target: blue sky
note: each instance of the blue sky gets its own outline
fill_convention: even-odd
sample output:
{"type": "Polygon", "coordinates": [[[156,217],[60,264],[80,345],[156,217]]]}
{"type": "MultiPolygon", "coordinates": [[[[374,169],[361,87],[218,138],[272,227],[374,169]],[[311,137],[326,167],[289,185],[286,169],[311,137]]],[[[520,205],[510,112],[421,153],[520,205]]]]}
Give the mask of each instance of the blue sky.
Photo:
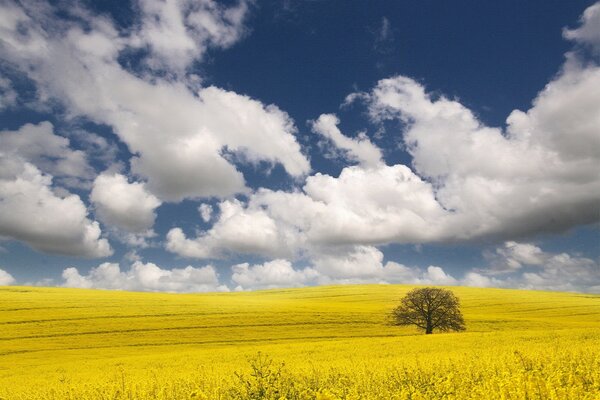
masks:
{"type": "Polygon", "coordinates": [[[391,283],[442,284],[600,292],[600,116],[600,4],[592,1],[422,2],[356,1],[173,1],[143,0],[131,2],[0,2],[0,284],[31,284],[135,290],[180,291],[238,290],[340,283],[391,283]]]}

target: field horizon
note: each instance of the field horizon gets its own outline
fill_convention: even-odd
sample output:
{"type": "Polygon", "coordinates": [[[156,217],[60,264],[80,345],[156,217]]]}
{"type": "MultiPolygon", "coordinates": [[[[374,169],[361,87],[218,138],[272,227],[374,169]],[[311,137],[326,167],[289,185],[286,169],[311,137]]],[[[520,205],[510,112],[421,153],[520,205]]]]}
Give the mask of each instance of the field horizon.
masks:
{"type": "Polygon", "coordinates": [[[294,398],[311,399],[394,398],[476,398],[520,398],[526,392],[530,398],[593,398],[600,388],[600,295],[577,293],[461,287],[447,287],[459,296],[467,327],[466,332],[425,335],[412,327],[390,326],[386,317],[403,295],[417,285],[368,285],[321,286],[241,292],[184,294],[41,287],[0,287],[0,398],[165,398],[294,398]]]}
{"type": "Polygon", "coordinates": [[[490,2],[258,0],[0,0],[0,367],[0,400],[600,400],[600,30],[600,0],[490,2]]]}

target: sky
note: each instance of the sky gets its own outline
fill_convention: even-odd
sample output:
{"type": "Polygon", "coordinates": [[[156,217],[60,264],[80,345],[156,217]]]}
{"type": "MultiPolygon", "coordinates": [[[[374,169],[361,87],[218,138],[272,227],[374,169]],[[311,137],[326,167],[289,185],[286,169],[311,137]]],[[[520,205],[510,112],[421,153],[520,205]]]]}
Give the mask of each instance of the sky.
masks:
{"type": "Polygon", "coordinates": [[[406,1],[250,0],[22,1],[0,0],[0,285],[33,285],[171,292],[226,291],[354,283],[392,283],[516,288],[600,293],[600,2],[551,0],[487,2],[406,1]]]}

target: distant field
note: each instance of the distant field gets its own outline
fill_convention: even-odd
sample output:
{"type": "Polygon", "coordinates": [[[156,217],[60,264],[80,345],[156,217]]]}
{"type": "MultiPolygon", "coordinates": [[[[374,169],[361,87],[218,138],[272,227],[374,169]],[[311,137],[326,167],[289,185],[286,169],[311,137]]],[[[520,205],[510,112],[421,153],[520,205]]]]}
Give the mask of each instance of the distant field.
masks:
{"type": "Polygon", "coordinates": [[[184,295],[50,288],[0,287],[0,399],[213,399],[248,398],[299,399],[479,399],[484,398],[537,399],[600,399],[600,295],[494,289],[450,288],[460,297],[468,331],[425,336],[414,329],[388,326],[384,317],[413,286],[389,285],[357,285],[236,293],[184,295]]]}

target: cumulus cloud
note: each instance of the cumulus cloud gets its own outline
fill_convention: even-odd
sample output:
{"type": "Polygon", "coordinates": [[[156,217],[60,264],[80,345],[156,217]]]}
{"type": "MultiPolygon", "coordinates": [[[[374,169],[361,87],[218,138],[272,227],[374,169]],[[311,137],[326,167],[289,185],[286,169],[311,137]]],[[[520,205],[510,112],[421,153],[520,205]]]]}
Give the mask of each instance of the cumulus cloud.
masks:
{"type": "Polygon", "coordinates": [[[42,173],[36,166],[17,158],[0,156],[0,236],[22,241],[37,250],[52,253],[90,257],[103,257],[113,254],[107,239],[101,238],[101,230],[98,223],[89,219],[87,209],[79,196],[65,192],[60,195],[52,191],[52,177],[42,173]]]}
{"type": "Polygon", "coordinates": [[[461,281],[461,285],[475,287],[494,287],[501,286],[501,281],[495,278],[490,278],[490,277],[474,271],[471,271],[466,273],[464,277],[461,281]]]}
{"type": "Polygon", "coordinates": [[[574,257],[565,253],[551,255],[542,268],[536,271],[530,272],[524,272],[519,287],[529,289],[540,289],[560,291],[582,291],[587,292],[600,293],[600,264],[593,260],[583,257],[574,257]]]}
{"type": "Polygon", "coordinates": [[[219,258],[230,252],[246,254],[259,254],[269,256],[275,256],[290,255],[294,247],[292,242],[296,239],[294,234],[278,226],[274,220],[266,213],[259,209],[244,209],[241,202],[227,200],[219,204],[220,212],[219,219],[210,230],[201,233],[198,237],[189,239],[180,228],[174,228],[167,233],[167,249],[172,252],[185,257],[198,258],[219,258]]]}
{"type": "MultiPolygon", "coordinates": [[[[435,198],[449,214],[437,239],[463,240],[480,237],[510,238],[545,232],[563,231],[576,225],[598,222],[600,198],[600,173],[597,167],[600,162],[600,92],[594,88],[600,87],[600,67],[595,63],[583,62],[577,52],[567,54],[567,60],[560,73],[538,94],[528,111],[515,110],[508,116],[506,130],[485,126],[469,109],[455,100],[429,95],[423,85],[407,77],[399,76],[381,80],[371,92],[357,96],[367,102],[373,121],[400,120],[405,126],[401,136],[412,158],[415,173],[435,186],[435,198]]],[[[584,12],[582,31],[588,29],[597,13],[598,3],[584,12]]]]}
{"type": "Polygon", "coordinates": [[[146,61],[152,68],[165,70],[182,74],[194,60],[202,59],[207,49],[211,47],[226,48],[237,42],[246,30],[244,24],[248,9],[248,1],[242,0],[233,6],[227,7],[213,0],[206,0],[194,1],[188,0],[180,1],[140,0],[139,5],[141,13],[141,27],[132,40],[134,46],[148,47],[150,53],[146,61]]]}
{"type": "Polygon", "coordinates": [[[508,131],[484,126],[469,110],[459,103],[445,98],[432,99],[420,84],[407,77],[396,77],[380,81],[372,93],[369,105],[371,114],[375,120],[398,119],[408,125],[402,136],[411,154],[416,173],[435,184],[435,199],[450,215],[440,240],[453,231],[453,239],[468,239],[476,237],[513,237],[551,231],[561,231],[580,224],[591,223],[598,220],[598,202],[600,198],[600,176],[596,167],[600,161],[600,95],[593,88],[600,84],[600,67],[584,67],[568,64],[561,75],[541,92],[528,112],[514,111],[507,119],[508,131]]]}
{"type": "Polygon", "coordinates": [[[429,266],[424,276],[424,282],[429,283],[441,285],[455,285],[459,282],[453,277],[445,272],[441,267],[435,266],[429,266]]]}
{"type": "Polygon", "coordinates": [[[504,242],[504,246],[496,249],[494,253],[485,253],[484,255],[491,263],[493,270],[500,273],[514,271],[520,269],[525,265],[542,265],[547,259],[546,254],[538,247],[532,244],[526,243],[519,243],[512,241],[504,242]]]}
{"type": "Polygon", "coordinates": [[[442,226],[439,220],[445,218],[445,211],[435,200],[432,187],[402,165],[388,166],[383,165],[378,168],[363,169],[357,166],[344,168],[338,179],[321,173],[308,177],[302,192],[287,192],[262,189],[251,196],[248,203],[225,201],[220,204],[222,211],[213,228],[200,234],[197,238],[187,239],[179,227],[169,231],[167,249],[185,257],[209,258],[215,255],[215,250],[222,252],[226,250],[269,256],[294,254],[313,245],[374,244],[393,242],[430,241],[434,239],[438,229],[442,226]]]}
{"type": "Polygon", "coordinates": [[[597,3],[587,8],[584,12],[581,18],[581,26],[575,29],[563,29],[563,36],[568,39],[593,46],[596,50],[600,50],[600,2],[597,3]]]}
{"type": "MultiPolygon", "coordinates": [[[[56,177],[72,177],[87,180],[93,178],[95,171],[88,163],[86,154],[80,150],[73,150],[70,146],[70,139],[55,134],[53,125],[47,120],[36,125],[27,123],[15,131],[0,131],[0,150],[7,156],[20,157],[35,165],[43,171],[56,177]]],[[[73,182],[66,180],[60,182],[73,182]]]]}
{"type": "Polygon", "coordinates": [[[564,291],[579,291],[600,293],[600,263],[586,257],[576,256],[566,253],[555,253],[543,251],[539,246],[529,243],[506,242],[502,247],[498,247],[493,253],[484,254],[491,264],[486,268],[474,272],[488,280],[490,284],[485,286],[495,286],[564,291]]]}
{"type": "Polygon", "coordinates": [[[202,203],[198,208],[198,211],[203,221],[207,223],[211,220],[213,212],[213,209],[211,205],[206,203],[202,203]]]}
{"type": "Polygon", "coordinates": [[[382,279],[384,274],[383,257],[383,253],[374,247],[370,246],[357,246],[354,248],[344,248],[326,251],[316,255],[313,261],[316,270],[327,279],[346,281],[350,282],[354,280],[359,281],[373,279],[382,279]]]}
{"type": "MultiPolygon", "coordinates": [[[[24,2],[22,8],[13,4],[2,4],[2,13],[13,16],[2,24],[2,57],[16,69],[25,74],[36,83],[40,99],[57,99],[65,106],[68,117],[83,116],[97,123],[109,125],[135,156],[131,161],[131,169],[146,180],[150,190],[162,200],[177,201],[187,198],[226,196],[247,191],[244,178],[228,155],[233,154],[240,161],[254,163],[280,163],[291,176],[302,176],[311,169],[295,138],[296,129],[290,117],[274,105],[266,105],[249,97],[214,87],[206,87],[192,90],[184,78],[165,79],[160,73],[140,76],[124,68],[118,56],[137,46],[151,46],[151,58],[161,65],[182,62],[181,67],[198,58],[210,43],[223,47],[240,37],[229,29],[241,23],[246,7],[243,2],[229,9],[210,1],[190,3],[145,1],[142,6],[151,15],[161,15],[156,26],[141,25],[140,31],[119,31],[107,17],[90,15],[80,8],[75,8],[78,17],[70,20],[55,18],[55,7],[24,2]],[[184,58],[173,57],[167,48],[158,42],[172,36],[177,39],[173,51],[184,58]],[[75,21],[84,19],[86,30],[75,21]],[[188,40],[190,45],[178,45],[188,40]]],[[[67,13],[73,10],[60,10],[67,13]]]]}
{"type": "Polygon", "coordinates": [[[116,164],[119,151],[118,147],[115,142],[97,134],[83,129],[72,129],[69,133],[69,137],[75,139],[79,143],[89,159],[98,161],[106,166],[110,166],[116,164]]]}
{"type": "MultiPolygon", "coordinates": [[[[422,85],[407,77],[399,76],[379,81],[372,92],[353,96],[367,101],[372,119],[376,121],[395,119],[404,122],[403,139],[413,159],[413,166],[418,175],[434,183],[436,198],[444,209],[452,210],[447,229],[453,231],[457,239],[493,235],[506,237],[531,234],[543,231],[557,231],[597,220],[600,195],[600,175],[596,166],[600,161],[600,94],[594,88],[600,85],[600,69],[597,65],[582,63],[575,54],[570,54],[560,74],[540,92],[527,112],[515,110],[507,117],[507,130],[484,126],[471,111],[458,102],[443,97],[433,98],[422,85]]],[[[596,5],[586,11],[584,21],[591,20],[596,5]]]]}
{"type": "MultiPolygon", "coordinates": [[[[383,254],[374,246],[389,243],[459,242],[480,239],[504,240],[549,232],[555,232],[598,221],[600,196],[600,99],[600,69],[595,63],[583,63],[576,53],[570,53],[561,71],[535,98],[529,111],[516,110],[509,114],[505,129],[486,126],[466,107],[456,100],[430,94],[423,85],[408,77],[398,76],[379,81],[372,91],[350,95],[348,101],[363,100],[374,123],[397,120],[404,126],[400,133],[412,160],[412,166],[383,164],[379,150],[369,142],[346,137],[339,130],[337,116],[323,114],[312,124],[313,131],[325,137],[348,161],[360,164],[344,168],[338,177],[318,173],[307,178],[301,190],[287,191],[257,190],[244,202],[221,202],[226,211],[217,216],[213,228],[188,239],[178,227],[169,233],[169,250],[188,257],[207,258],[229,251],[272,257],[279,252],[287,257],[307,254],[320,282],[389,282],[453,284],[521,287],[526,279],[538,281],[530,287],[546,288],[550,269],[535,272],[525,271],[530,267],[550,261],[536,246],[510,241],[497,251],[489,268],[467,272],[462,278],[454,278],[439,267],[431,266],[424,270],[406,267],[392,262],[383,263],[383,254]],[[492,276],[505,270],[521,274],[518,281],[492,276]]],[[[573,283],[571,287],[588,287],[573,283]]]]}
{"type": "Polygon", "coordinates": [[[225,291],[229,290],[224,286],[219,284],[218,275],[215,269],[210,265],[198,268],[190,266],[180,269],[163,269],[152,263],[144,263],[136,260],[127,271],[121,271],[120,266],[114,263],[104,263],[90,270],[88,274],[82,275],[75,267],[69,267],[63,271],[62,276],[64,281],[63,286],[81,288],[115,289],[120,290],[147,291],[190,292],[225,291]]]}
{"type": "Polygon", "coordinates": [[[129,248],[142,248],[157,247],[158,244],[153,240],[159,235],[152,229],[149,229],[145,231],[137,232],[129,232],[113,227],[109,227],[109,231],[113,237],[114,237],[122,243],[126,244],[129,248]]]}
{"type": "Polygon", "coordinates": [[[303,267],[295,267],[289,260],[277,259],[260,264],[252,265],[245,263],[231,266],[232,275],[231,280],[236,290],[248,290],[284,287],[297,287],[318,284],[398,283],[409,284],[455,285],[460,283],[441,268],[436,266],[430,266],[424,269],[417,267],[410,267],[391,261],[383,263],[383,253],[375,247],[369,246],[346,246],[335,248],[323,248],[319,250],[313,250],[309,257],[309,266],[303,267]]]}
{"type": "Polygon", "coordinates": [[[12,84],[10,80],[1,76],[0,77],[0,111],[13,107],[17,104],[18,95],[12,84]]]}
{"type": "Polygon", "coordinates": [[[90,195],[90,199],[95,206],[97,215],[104,223],[132,233],[142,233],[152,228],[156,217],[155,209],[162,204],[157,198],[146,190],[144,183],[138,182],[129,183],[126,176],[116,173],[103,173],[95,179],[90,195]]]}
{"type": "Polygon", "coordinates": [[[360,246],[354,246],[322,249],[311,254],[313,267],[319,274],[318,282],[322,284],[339,283],[345,284],[352,283],[392,283],[415,284],[455,285],[459,282],[444,271],[440,266],[430,266],[424,269],[417,267],[409,267],[393,261],[383,262],[384,256],[380,250],[372,246],[360,246]]]}
{"type": "Polygon", "coordinates": [[[313,283],[319,274],[313,269],[309,267],[301,269],[295,269],[288,260],[277,259],[263,264],[251,265],[247,263],[240,264],[232,266],[232,282],[237,285],[235,290],[254,289],[265,289],[281,287],[293,287],[304,286],[308,284],[313,283]]]}
{"type": "MultiPolygon", "coordinates": [[[[313,130],[327,138],[351,160],[361,164],[344,168],[338,177],[318,173],[307,178],[301,191],[292,192],[260,190],[252,194],[247,202],[232,209],[243,218],[245,228],[254,224],[259,228],[252,240],[270,245],[247,248],[253,253],[268,256],[280,251],[297,253],[319,244],[332,245],[375,245],[389,243],[459,242],[483,238],[501,240],[547,232],[555,232],[598,221],[600,197],[600,101],[600,67],[580,62],[576,56],[569,57],[562,70],[536,97],[531,108],[525,112],[516,109],[508,116],[506,129],[485,126],[470,110],[457,101],[429,94],[423,85],[408,77],[398,76],[379,81],[372,91],[350,97],[365,101],[373,121],[398,120],[404,124],[402,138],[412,158],[412,166],[382,164],[380,151],[369,142],[348,138],[339,131],[337,116],[326,114],[313,123],[313,130]]],[[[217,235],[218,228],[225,222],[222,216],[216,221],[214,230],[200,236],[196,242],[211,238],[210,247],[236,250],[234,229],[217,235]]],[[[188,256],[207,257],[205,252],[188,252],[188,256]]],[[[233,214],[225,213],[227,220],[236,220],[233,214]]],[[[181,254],[174,245],[170,250],[181,254]]]]}
{"type": "Polygon", "coordinates": [[[374,167],[382,164],[382,155],[380,149],[372,143],[365,134],[361,134],[356,140],[343,135],[337,126],[340,121],[334,114],[322,114],[317,120],[312,122],[312,131],[321,135],[332,143],[334,150],[338,150],[342,152],[341,156],[350,162],[357,162],[366,167],[374,167]]]}
{"type": "Polygon", "coordinates": [[[16,282],[12,275],[5,271],[1,269],[0,270],[0,286],[10,285],[16,282]]]}
{"type": "MultiPolygon", "coordinates": [[[[258,255],[275,261],[233,266],[232,282],[241,288],[318,283],[377,282],[552,288],[596,290],[597,263],[578,256],[546,253],[534,245],[509,241],[489,257],[491,265],[456,279],[437,265],[422,269],[384,260],[383,253],[374,246],[390,243],[457,242],[480,239],[504,240],[567,229],[599,220],[600,190],[600,68],[595,62],[584,62],[576,50],[568,54],[564,67],[536,97],[528,111],[514,110],[507,118],[505,128],[488,127],[459,101],[431,94],[424,85],[402,75],[380,80],[370,92],[350,94],[346,101],[363,100],[373,123],[401,121],[400,135],[412,159],[411,165],[385,165],[380,150],[364,135],[353,138],[342,135],[336,115],[324,114],[311,124],[313,132],[322,136],[334,152],[350,164],[336,176],[319,173],[306,177],[311,166],[296,140],[297,129],[288,113],[247,96],[203,84],[201,77],[189,75],[189,66],[202,59],[209,48],[227,48],[243,36],[248,1],[227,6],[211,1],[139,1],[142,17],[130,27],[121,30],[107,16],[93,16],[81,6],[66,9],[40,2],[0,3],[0,52],[2,60],[34,81],[40,102],[61,102],[68,118],[84,117],[96,123],[109,125],[131,153],[130,167],[136,183],[121,174],[105,173],[96,179],[90,197],[102,222],[122,229],[130,243],[145,244],[161,201],[219,197],[218,213],[205,203],[199,207],[200,217],[213,226],[190,236],[179,227],[168,231],[166,248],[183,257],[206,259],[224,257],[232,253],[258,255]],[[236,163],[280,165],[303,186],[290,190],[249,189],[236,163]],[[292,261],[305,256],[311,266],[294,269],[292,261]],[[140,65],[130,66],[127,57],[139,51],[140,65]],[[73,18],[55,18],[58,12],[73,18]],[[240,192],[245,200],[232,200],[240,192]]],[[[111,249],[79,197],[53,185],[51,176],[90,179],[94,176],[83,153],[71,149],[68,139],[55,134],[49,122],[0,133],[4,159],[0,173],[0,235],[21,240],[42,251],[92,256],[110,255],[111,249]]],[[[65,280],[71,286],[186,291],[185,278],[217,289],[217,279],[209,278],[211,267],[169,270],[137,261],[128,272],[113,264],[103,264],[84,276],[74,269],[65,270],[65,280]]],[[[579,28],[564,31],[565,37],[580,43],[597,45],[598,3],[585,11],[579,28]]],[[[390,36],[389,21],[383,18],[381,36],[390,36]]],[[[10,94],[11,84],[0,80],[0,88],[10,94]]],[[[105,147],[100,139],[89,141],[105,147]]]]}
{"type": "Polygon", "coordinates": [[[339,244],[360,243],[374,244],[392,242],[428,241],[437,229],[432,222],[444,219],[444,211],[435,200],[432,186],[413,173],[407,166],[395,165],[369,169],[357,167],[346,167],[337,178],[319,173],[308,178],[304,187],[304,192],[317,207],[326,206],[318,218],[311,221],[308,231],[310,241],[314,242],[339,244]]]}
{"type": "Polygon", "coordinates": [[[485,267],[467,271],[460,277],[454,277],[441,267],[431,265],[425,268],[414,266],[407,266],[394,261],[384,262],[384,254],[374,246],[345,246],[334,248],[330,247],[314,250],[309,254],[309,267],[296,267],[288,260],[279,259],[257,265],[241,264],[232,267],[232,284],[239,290],[285,287],[294,287],[318,284],[357,284],[362,283],[430,285],[516,288],[523,289],[569,291],[600,293],[600,264],[588,258],[562,253],[546,252],[534,245],[527,243],[508,242],[495,250],[494,257],[487,256],[489,264],[485,267]],[[517,268],[513,267],[517,261],[521,265],[517,268]]]}

